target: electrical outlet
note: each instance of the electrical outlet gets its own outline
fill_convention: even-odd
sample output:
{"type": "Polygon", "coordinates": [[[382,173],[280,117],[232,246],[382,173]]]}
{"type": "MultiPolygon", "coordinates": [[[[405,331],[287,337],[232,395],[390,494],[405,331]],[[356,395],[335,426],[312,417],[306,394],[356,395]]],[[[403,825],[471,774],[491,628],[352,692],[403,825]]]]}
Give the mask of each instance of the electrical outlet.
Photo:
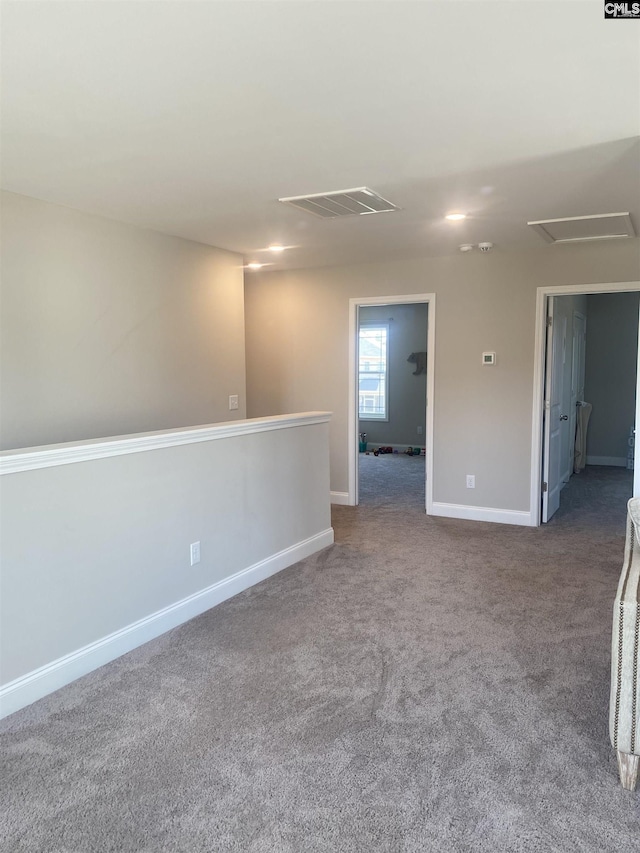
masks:
{"type": "Polygon", "coordinates": [[[200,552],[200,541],[190,544],[190,562],[192,566],[200,562],[201,557],[200,552]]]}
{"type": "Polygon", "coordinates": [[[229,398],[229,410],[237,410],[239,407],[239,400],[238,395],[230,395],[229,398]]]}
{"type": "Polygon", "coordinates": [[[467,476],[466,474],[466,488],[471,489],[475,488],[475,475],[468,474],[467,476]]]}
{"type": "Polygon", "coordinates": [[[423,433],[423,428],[422,426],[418,426],[417,429],[417,433],[418,435],[422,435],[423,433]]]}

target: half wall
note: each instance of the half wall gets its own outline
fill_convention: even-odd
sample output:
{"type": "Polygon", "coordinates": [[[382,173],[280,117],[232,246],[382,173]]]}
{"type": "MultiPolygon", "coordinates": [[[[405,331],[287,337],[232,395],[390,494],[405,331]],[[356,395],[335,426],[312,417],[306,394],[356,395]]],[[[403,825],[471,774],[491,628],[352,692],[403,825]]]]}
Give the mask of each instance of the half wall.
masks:
{"type": "Polygon", "coordinates": [[[0,453],[2,558],[0,628],[0,713],[7,715],[333,542],[329,497],[328,412],[298,414],[0,453]],[[190,544],[200,542],[201,562],[190,566],[190,544]]]}

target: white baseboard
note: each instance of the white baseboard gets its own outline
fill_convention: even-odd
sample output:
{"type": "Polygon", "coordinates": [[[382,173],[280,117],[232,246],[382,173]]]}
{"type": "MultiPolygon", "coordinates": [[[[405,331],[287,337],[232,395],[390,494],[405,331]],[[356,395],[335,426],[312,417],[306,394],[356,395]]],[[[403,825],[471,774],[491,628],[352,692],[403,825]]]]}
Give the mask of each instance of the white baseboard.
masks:
{"type": "Polygon", "coordinates": [[[330,501],[332,504],[343,505],[349,505],[349,496],[348,492],[344,492],[330,491],[330,501]]]}
{"type": "Polygon", "coordinates": [[[170,630],[329,545],[334,542],[334,530],[329,528],[245,569],[103,638],[58,659],[0,687],[0,718],[7,716],[90,672],[170,630]]]}
{"type": "Polygon", "coordinates": [[[530,512],[481,507],[434,502],[430,509],[430,514],[437,516],[479,521],[525,526],[534,526],[530,512]]]}
{"type": "Polygon", "coordinates": [[[622,467],[626,469],[627,463],[627,457],[590,456],[586,456],[586,465],[622,467]]]}

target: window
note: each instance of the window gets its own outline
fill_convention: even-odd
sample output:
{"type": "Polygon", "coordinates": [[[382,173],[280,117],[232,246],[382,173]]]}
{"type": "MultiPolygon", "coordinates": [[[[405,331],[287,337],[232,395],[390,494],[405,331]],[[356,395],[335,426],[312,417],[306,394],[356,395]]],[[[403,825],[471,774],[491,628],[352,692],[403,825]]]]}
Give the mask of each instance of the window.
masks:
{"type": "Polygon", "coordinates": [[[359,331],[359,415],[361,419],[370,420],[388,420],[388,380],[387,376],[388,356],[388,324],[383,324],[361,325],[359,331]]]}

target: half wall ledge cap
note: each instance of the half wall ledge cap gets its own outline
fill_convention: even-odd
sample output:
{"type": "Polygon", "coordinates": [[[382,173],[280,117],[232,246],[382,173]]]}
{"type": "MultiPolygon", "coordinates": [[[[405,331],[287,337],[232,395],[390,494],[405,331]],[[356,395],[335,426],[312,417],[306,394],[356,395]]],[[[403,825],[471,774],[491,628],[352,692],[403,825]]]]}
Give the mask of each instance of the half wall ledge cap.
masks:
{"type": "Polygon", "coordinates": [[[86,440],[4,451],[0,452],[0,475],[4,475],[43,468],[157,449],[291,428],[327,423],[334,413],[325,411],[314,411],[267,417],[223,422],[198,426],[86,440]]]}

